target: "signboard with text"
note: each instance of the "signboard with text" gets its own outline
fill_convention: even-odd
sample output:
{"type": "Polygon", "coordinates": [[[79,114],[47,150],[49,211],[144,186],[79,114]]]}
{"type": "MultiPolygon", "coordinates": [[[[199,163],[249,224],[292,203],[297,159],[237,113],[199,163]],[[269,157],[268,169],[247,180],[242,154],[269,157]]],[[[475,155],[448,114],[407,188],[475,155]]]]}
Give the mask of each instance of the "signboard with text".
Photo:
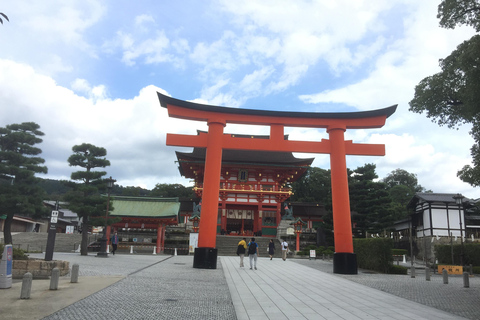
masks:
{"type": "Polygon", "coordinates": [[[442,273],[444,269],[448,271],[447,272],[448,274],[461,275],[463,274],[463,266],[447,265],[438,265],[438,273],[442,273]]]}

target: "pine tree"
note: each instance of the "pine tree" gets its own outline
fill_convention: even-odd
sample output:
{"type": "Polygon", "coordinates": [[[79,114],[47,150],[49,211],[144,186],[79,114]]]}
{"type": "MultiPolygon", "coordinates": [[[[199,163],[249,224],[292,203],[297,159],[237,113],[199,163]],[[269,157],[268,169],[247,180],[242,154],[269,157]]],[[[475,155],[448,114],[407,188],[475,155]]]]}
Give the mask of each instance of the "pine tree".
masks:
{"type": "Polygon", "coordinates": [[[38,180],[35,176],[36,173],[47,173],[47,167],[42,165],[46,160],[38,156],[43,151],[35,146],[43,141],[39,137],[45,134],[39,130],[40,126],[33,122],[24,122],[26,123],[8,125],[4,128],[0,128],[0,210],[5,217],[4,232],[4,241],[7,245],[12,243],[11,228],[11,224],[15,214],[27,216],[40,216],[46,213],[46,211],[42,204],[44,192],[37,184],[38,180]]]}
{"type": "Polygon", "coordinates": [[[88,232],[90,227],[89,218],[105,214],[107,198],[101,196],[99,190],[106,186],[102,177],[106,175],[106,171],[96,171],[95,168],[104,168],[111,164],[105,157],[107,153],[105,148],[95,146],[87,143],[80,144],[72,147],[73,154],[68,159],[69,165],[72,166],[84,168],[84,171],[76,171],[71,174],[71,179],[79,182],[70,184],[74,190],[65,195],[65,200],[69,203],[68,208],[77,213],[82,221],[82,232],[81,255],[88,255],[88,232]]]}

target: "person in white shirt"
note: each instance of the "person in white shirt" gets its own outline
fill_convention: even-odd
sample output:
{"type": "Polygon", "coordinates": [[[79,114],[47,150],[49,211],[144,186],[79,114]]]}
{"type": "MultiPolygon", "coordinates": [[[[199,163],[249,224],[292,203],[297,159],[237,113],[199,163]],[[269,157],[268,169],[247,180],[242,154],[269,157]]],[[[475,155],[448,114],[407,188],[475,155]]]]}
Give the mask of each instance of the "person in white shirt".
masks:
{"type": "Polygon", "coordinates": [[[282,259],[285,261],[287,257],[288,248],[288,244],[285,240],[281,243],[282,255],[282,259]]]}

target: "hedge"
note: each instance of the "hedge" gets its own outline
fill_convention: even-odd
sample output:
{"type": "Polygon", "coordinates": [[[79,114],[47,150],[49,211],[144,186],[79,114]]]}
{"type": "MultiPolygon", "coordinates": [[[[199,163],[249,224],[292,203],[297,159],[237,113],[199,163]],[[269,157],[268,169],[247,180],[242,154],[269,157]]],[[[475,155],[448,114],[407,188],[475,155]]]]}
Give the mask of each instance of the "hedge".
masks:
{"type": "MultiPolygon", "coordinates": [[[[462,245],[458,244],[453,245],[453,251],[454,261],[452,261],[452,245],[440,245],[436,244],[435,247],[435,255],[438,260],[439,264],[453,264],[460,265],[460,258],[462,250],[462,245]]],[[[469,265],[480,266],[480,244],[474,243],[464,243],[463,247],[464,257],[463,265],[469,265]]]]}
{"type": "Polygon", "coordinates": [[[393,240],[389,238],[368,238],[364,239],[353,239],[354,252],[356,253],[358,267],[365,269],[372,270],[384,273],[389,273],[393,264],[392,247],[393,249],[393,240]]]}

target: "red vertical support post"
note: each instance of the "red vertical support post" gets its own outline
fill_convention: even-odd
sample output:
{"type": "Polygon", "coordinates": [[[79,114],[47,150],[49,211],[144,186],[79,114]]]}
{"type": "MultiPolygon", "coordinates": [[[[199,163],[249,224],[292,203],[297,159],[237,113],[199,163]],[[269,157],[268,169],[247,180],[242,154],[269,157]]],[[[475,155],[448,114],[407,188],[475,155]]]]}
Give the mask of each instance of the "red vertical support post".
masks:
{"type": "Polygon", "coordinates": [[[206,153],[202,201],[200,225],[199,229],[198,248],[195,249],[194,258],[194,268],[212,269],[216,269],[217,257],[216,240],[219,196],[221,169],[222,158],[223,130],[226,124],[224,120],[213,119],[208,121],[208,133],[206,153]]]}
{"type": "Polygon", "coordinates": [[[161,251],[161,244],[162,230],[162,226],[160,223],[157,227],[157,235],[156,248],[156,252],[158,255],[161,251]]]}
{"type": "Polygon", "coordinates": [[[106,241],[107,249],[107,253],[109,249],[107,248],[109,248],[111,233],[111,226],[107,226],[106,232],[106,236],[107,242],[106,241]]]}
{"type": "Polygon", "coordinates": [[[353,252],[353,244],[348,182],[348,178],[346,162],[346,156],[344,136],[345,128],[337,127],[332,128],[328,128],[329,137],[331,148],[330,158],[331,168],[332,201],[333,213],[333,220],[335,244],[334,265],[334,273],[345,274],[357,274],[357,263],[356,256],[353,252]]]}
{"type": "Polygon", "coordinates": [[[300,232],[296,232],[296,250],[297,252],[300,251],[300,232]]]}

